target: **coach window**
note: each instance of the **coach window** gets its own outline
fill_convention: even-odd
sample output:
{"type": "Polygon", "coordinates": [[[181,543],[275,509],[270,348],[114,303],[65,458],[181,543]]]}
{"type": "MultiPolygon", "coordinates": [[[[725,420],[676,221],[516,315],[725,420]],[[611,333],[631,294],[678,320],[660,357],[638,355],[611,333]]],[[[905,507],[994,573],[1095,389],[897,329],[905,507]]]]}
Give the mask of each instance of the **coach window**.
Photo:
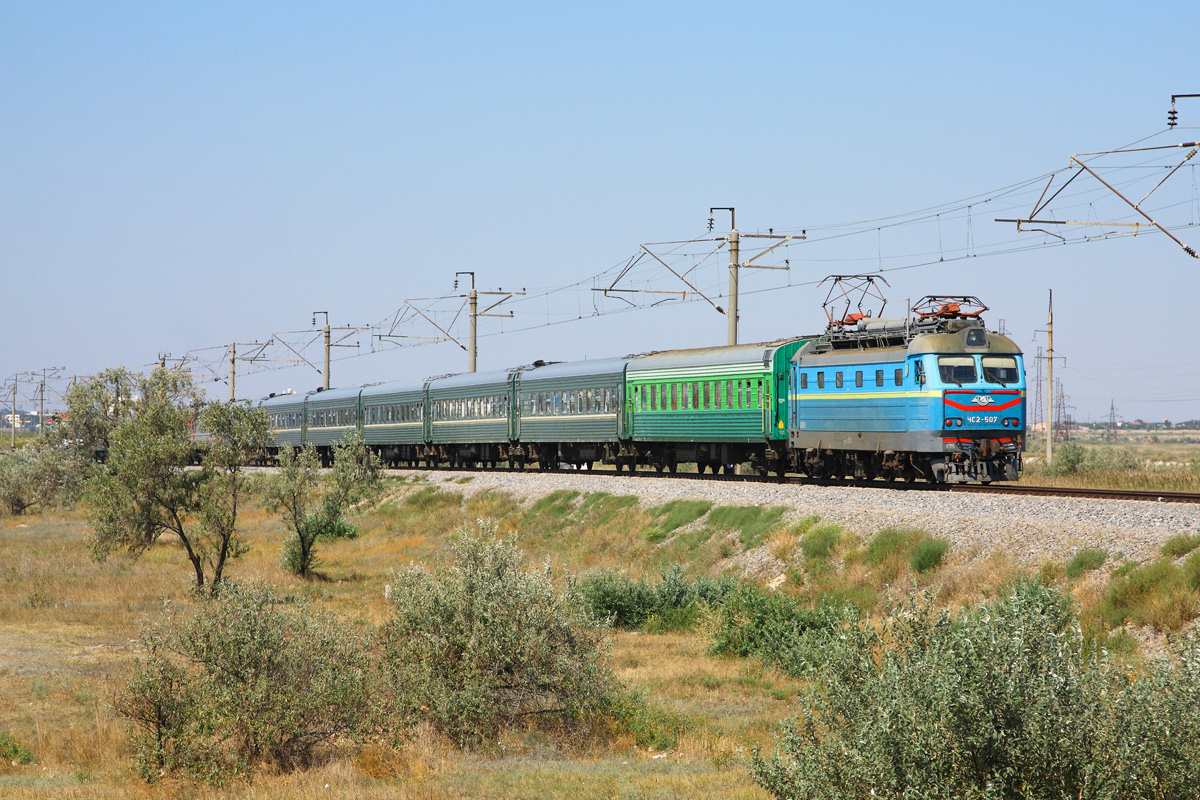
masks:
{"type": "Polygon", "coordinates": [[[896,368],[894,372],[894,386],[901,386],[903,383],[903,375],[904,371],[903,368],[896,368]]]}
{"type": "Polygon", "coordinates": [[[875,381],[876,386],[880,387],[884,386],[884,371],[881,369],[876,370],[875,381]]]}
{"type": "Polygon", "coordinates": [[[817,388],[822,390],[825,386],[825,376],[824,372],[817,372],[817,388]]]}
{"type": "Polygon", "coordinates": [[[835,384],[836,388],[844,388],[844,377],[842,371],[835,372],[835,384]]]}
{"type": "Polygon", "coordinates": [[[800,373],[800,389],[808,389],[808,373],[800,373]]]}
{"type": "Polygon", "coordinates": [[[710,381],[703,384],[703,409],[708,411],[711,407],[712,397],[712,390],[710,381]]]}
{"type": "Polygon", "coordinates": [[[856,371],[855,380],[855,385],[857,389],[863,387],[864,382],[863,373],[862,371],[856,371]]]}

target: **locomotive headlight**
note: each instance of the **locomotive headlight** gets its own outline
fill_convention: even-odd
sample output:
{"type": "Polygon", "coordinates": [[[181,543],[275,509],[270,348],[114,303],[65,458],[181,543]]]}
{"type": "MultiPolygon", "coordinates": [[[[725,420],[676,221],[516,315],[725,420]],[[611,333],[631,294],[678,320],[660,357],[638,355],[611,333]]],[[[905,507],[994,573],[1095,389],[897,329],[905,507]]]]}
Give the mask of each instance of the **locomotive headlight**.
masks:
{"type": "Polygon", "coordinates": [[[945,421],[945,427],[949,428],[954,426],[954,420],[951,418],[947,418],[945,421]]]}
{"type": "Polygon", "coordinates": [[[1002,426],[1007,427],[1008,427],[1009,423],[1009,418],[1003,418],[1001,422],[1002,426]]]}
{"type": "Polygon", "coordinates": [[[956,418],[955,423],[957,427],[962,427],[963,425],[963,420],[960,418],[956,418]]]}

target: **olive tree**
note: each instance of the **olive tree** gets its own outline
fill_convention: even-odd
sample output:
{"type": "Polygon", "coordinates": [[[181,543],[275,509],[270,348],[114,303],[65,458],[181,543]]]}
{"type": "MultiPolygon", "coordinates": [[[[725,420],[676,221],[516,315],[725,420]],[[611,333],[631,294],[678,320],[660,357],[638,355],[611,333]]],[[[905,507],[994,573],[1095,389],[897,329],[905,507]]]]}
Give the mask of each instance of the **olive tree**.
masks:
{"type": "Polygon", "coordinates": [[[319,454],[311,444],[297,451],[287,446],[280,449],[277,474],[267,480],[264,492],[265,504],[280,513],[292,534],[283,550],[282,563],[284,568],[301,577],[310,577],[317,563],[315,547],[318,541],[354,537],[357,532],[345,519],[345,510],[353,504],[376,497],[382,489],[382,467],[379,458],[367,447],[360,432],[352,430],[334,449],[333,467],[326,482],[321,479],[319,454]]]}
{"type": "Polygon", "coordinates": [[[165,534],[174,534],[182,545],[193,568],[197,588],[220,583],[226,562],[246,552],[236,528],[238,506],[246,491],[243,464],[266,445],[270,429],[264,412],[238,404],[211,403],[199,413],[199,425],[212,435],[198,468],[191,466],[196,453],[190,434],[200,397],[187,370],[160,368],[141,381],[130,416],[118,422],[110,435],[107,463],[88,480],[89,520],[94,530],[89,544],[94,557],[101,561],[115,550],[124,550],[137,557],[165,534]]]}
{"type": "Polygon", "coordinates": [[[53,431],[53,437],[58,441],[79,449],[90,458],[95,455],[103,456],[107,453],[112,435],[118,425],[130,418],[139,402],[138,396],[144,377],[121,366],[107,369],[73,384],[66,394],[66,409],[61,422],[53,431]]]}

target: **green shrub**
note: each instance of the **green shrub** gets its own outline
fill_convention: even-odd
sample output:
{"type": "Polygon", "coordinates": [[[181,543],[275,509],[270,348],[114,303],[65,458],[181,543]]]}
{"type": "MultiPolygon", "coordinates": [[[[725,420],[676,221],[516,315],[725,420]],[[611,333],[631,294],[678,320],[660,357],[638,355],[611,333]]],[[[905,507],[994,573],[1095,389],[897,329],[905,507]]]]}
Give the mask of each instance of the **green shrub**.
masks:
{"type": "Polygon", "coordinates": [[[1101,549],[1083,548],[1076,553],[1065,568],[1065,574],[1068,579],[1077,579],[1085,573],[1099,569],[1109,557],[1107,551],[1101,549]]]}
{"type": "Polygon", "coordinates": [[[721,608],[720,625],[715,633],[711,653],[746,657],[752,655],[793,675],[802,674],[811,662],[820,658],[819,648],[814,648],[812,643],[840,625],[857,617],[854,607],[823,602],[815,608],[808,608],[798,600],[783,593],[769,592],[754,584],[744,584],[726,598],[721,608]]]}
{"type": "Polygon", "coordinates": [[[425,720],[462,745],[490,740],[504,727],[526,722],[571,724],[609,710],[616,684],[605,663],[607,629],[584,610],[574,591],[556,590],[549,568],[525,571],[522,554],[513,539],[493,540],[493,524],[481,521],[478,532],[461,531],[452,544],[452,562],[440,564],[433,574],[416,566],[398,572],[388,591],[390,616],[380,634],[389,711],[399,720],[425,720]]]}
{"type": "Polygon", "coordinates": [[[657,610],[657,595],[645,581],[635,581],[624,575],[605,570],[599,570],[587,574],[576,583],[582,603],[594,618],[608,621],[614,627],[626,629],[637,628],[657,610]]]}
{"type": "Polygon", "coordinates": [[[1185,556],[1200,546],[1200,534],[1190,535],[1186,534],[1179,534],[1167,540],[1161,548],[1161,553],[1169,558],[1176,559],[1185,556]]]}
{"type": "Polygon", "coordinates": [[[136,661],[132,678],[114,699],[114,708],[130,722],[138,771],[148,782],[167,772],[219,784],[262,765],[285,771],[305,767],[317,761],[336,739],[366,730],[372,719],[364,641],[353,628],[304,600],[285,604],[265,585],[240,586],[226,582],[191,613],[178,614],[171,608],[165,619],[142,636],[146,654],[136,661]]]}
{"type": "Polygon", "coordinates": [[[1086,457],[1086,451],[1083,446],[1075,442],[1063,442],[1054,449],[1051,462],[1045,466],[1043,470],[1044,474],[1054,476],[1074,474],[1080,472],[1086,457]]]}
{"type": "Polygon", "coordinates": [[[651,704],[640,692],[621,692],[615,696],[612,709],[614,720],[619,731],[630,734],[638,746],[660,750],[669,750],[677,744],[680,737],[690,727],[686,719],[659,706],[651,704]]]}
{"type": "Polygon", "coordinates": [[[878,567],[887,562],[907,558],[915,544],[926,535],[917,531],[887,528],[878,533],[867,545],[865,553],[865,559],[868,564],[874,567],[878,567]]]}
{"type": "Polygon", "coordinates": [[[658,583],[653,584],[604,570],[588,573],[577,582],[577,590],[584,606],[594,618],[609,620],[614,627],[629,629],[647,625],[657,631],[686,629],[697,620],[704,607],[719,604],[736,586],[736,579],[726,576],[715,579],[704,577],[689,581],[679,564],[660,570],[658,583]]]}
{"type": "Polygon", "coordinates": [[[1111,667],[1104,652],[1086,648],[1072,609],[1062,593],[1028,581],[1015,587],[1006,597],[954,616],[933,610],[931,598],[908,605],[884,623],[847,626],[822,641],[825,657],[812,673],[815,679],[800,716],[783,723],[777,754],[765,758],[756,752],[752,766],[757,782],[775,797],[817,800],[949,800],[953,798],[1067,800],[1131,800],[1192,797],[1200,780],[1200,644],[1194,636],[1184,645],[1177,665],[1159,659],[1135,674],[1111,667]]]}
{"type": "Polygon", "coordinates": [[[912,551],[909,563],[913,571],[919,574],[935,569],[941,565],[946,554],[949,550],[949,543],[946,539],[926,537],[917,542],[912,551]]]}
{"type": "Polygon", "coordinates": [[[1075,442],[1065,442],[1055,448],[1052,462],[1043,470],[1044,474],[1056,476],[1097,472],[1126,471],[1143,469],[1143,462],[1131,449],[1105,446],[1097,447],[1087,447],[1075,442]]]}
{"type": "Polygon", "coordinates": [[[0,761],[24,765],[33,764],[35,759],[33,754],[25,745],[9,734],[0,732],[0,761]]]}
{"type": "Polygon", "coordinates": [[[8,452],[0,453],[0,508],[12,515],[19,515],[28,511],[57,505],[70,506],[79,499],[84,482],[93,466],[72,449],[49,447],[37,443],[8,452]]]}

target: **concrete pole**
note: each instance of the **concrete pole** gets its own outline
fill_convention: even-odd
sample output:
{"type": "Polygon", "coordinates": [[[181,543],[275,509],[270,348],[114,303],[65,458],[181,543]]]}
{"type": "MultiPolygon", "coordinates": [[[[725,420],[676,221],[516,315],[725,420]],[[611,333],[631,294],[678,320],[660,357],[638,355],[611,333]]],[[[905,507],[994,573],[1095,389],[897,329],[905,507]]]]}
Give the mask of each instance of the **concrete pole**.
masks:
{"type": "Polygon", "coordinates": [[[469,347],[468,354],[469,358],[468,371],[472,373],[476,372],[477,356],[477,292],[473,285],[469,294],[469,347]]]}
{"type": "Polygon", "coordinates": [[[1048,325],[1047,376],[1046,432],[1046,461],[1047,465],[1051,464],[1053,452],[1053,323],[1052,290],[1050,290],[1048,325]]]}
{"type": "Polygon", "coordinates": [[[236,343],[231,343],[230,348],[229,381],[230,391],[230,395],[229,399],[232,404],[235,400],[236,396],[236,343]]]}
{"type": "Polygon", "coordinates": [[[732,346],[738,344],[738,276],[739,254],[739,234],[735,227],[730,235],[729,298],[727,316],[727,345],[732,346]]]}
{"type": "Polygon", "coordinates": [[[11,449],[16,450],[16,436],[17,414],[16,408],[17,396],[17,384],[15,378],[12,390],[11,415],[10,416],[12,439],[11,449]]]}
{"type": "Polygon", "coordinates": [[[43,433],[44,429],[44,400],[45,378],[45,370],[43,370],[43,377],[40,383],[39,390],[39,418],[38,429],[39,435],[43,433]]]}
{"type": "Polygon", "coordinates": [[[326,315],[326,323],[324,329],[324,381],[323,386],[325,390],[329,390],[331,386],[330,363],[331,365],[331,330],[328,319],[328,315],[326,315]]]}

